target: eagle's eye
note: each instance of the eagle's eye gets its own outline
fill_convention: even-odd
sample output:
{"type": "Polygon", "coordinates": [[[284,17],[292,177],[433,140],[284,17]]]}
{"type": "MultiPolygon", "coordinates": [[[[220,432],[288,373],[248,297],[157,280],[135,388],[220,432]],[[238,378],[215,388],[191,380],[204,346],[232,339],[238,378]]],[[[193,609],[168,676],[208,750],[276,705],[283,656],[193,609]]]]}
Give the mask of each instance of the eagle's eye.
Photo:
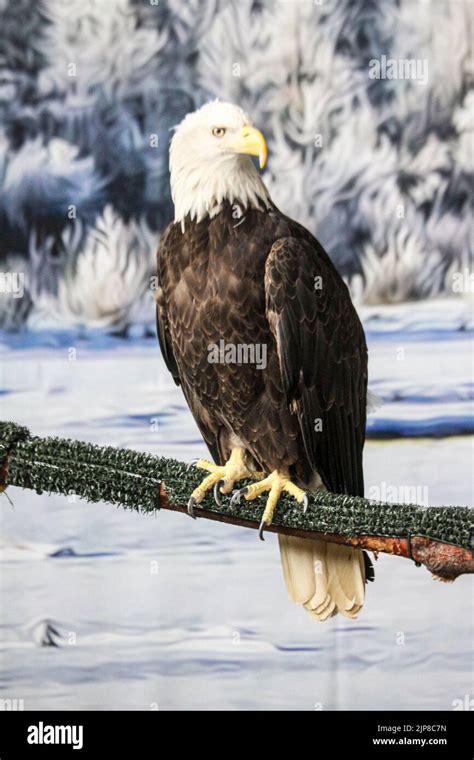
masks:
{"type": "Polygon", "coordinates": [[[227,130],[223,127],[214,127],[212,130],[212,135],[217,138],[221,138],[225,135],[226,131],[227,130]]]}

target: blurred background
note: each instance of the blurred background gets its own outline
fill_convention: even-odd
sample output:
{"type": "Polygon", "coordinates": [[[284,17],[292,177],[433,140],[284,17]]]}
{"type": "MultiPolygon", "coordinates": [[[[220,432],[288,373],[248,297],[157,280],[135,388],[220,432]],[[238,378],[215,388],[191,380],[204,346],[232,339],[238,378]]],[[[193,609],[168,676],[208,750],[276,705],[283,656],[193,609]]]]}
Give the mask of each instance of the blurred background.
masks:
{"type": "MultiPolygon", "coordinates": [[[[369,497],[430,505],[473,503],[472,211],[474,111],[473,4],[467,0],[43,0],[0,0],[0,417],[26,425],[37,435],[55,435],[135,448],[188,461],[207,453],[179,390],[171,383],[156,345],[152,283],[155,252],[163,229],[173,218],[168,169],[170,130],[190,111],[216,96],[242,105],[269,140],[269,162],[264,177],[280,210],[302,222],[321,240],[347,282],[364,324],[370,351],[370,384],[385,403],[368,421],[365,461],[366,493],[369,497]]],[[[335,619],[320,627],[286,598],[274,535],[262,546],[252,532],[165,513],[153,518],[66,498],[11,489],[0,497],[0,666],[0,699],[23,699],[25,708],[142,709],[452,709],[472,694],[473,595],[468,576],[451,585],[432,582],[427,572],[403,560],[381,556],[359,621],[335,619]]]]}
{"type": "Polygon", "coordinates": [[[265,178],[279,207],[316,233],[350,283],[357,302],[369,304],[419,299],[452,291],[453,274],[468,266],[472,243],[469,194],[474,166],[472,147],[474,113],[471,3],[463,0],[358,0],[240,0],[39,0],[0,0],[0,260],[7,271],[23,271],[26,298],[1,298],[0,322],[7,329],[50,323],[95,325],[117,331],[153,318],[148,281],[159,234],[172,218],[168,169],[169,130],[187,113],[212,98],[229,99],[245,108],[269,139],[270,157],[265,178]],[[418,77],[374,78],[371,63],[382,58],[418,62],[418,77]]]}

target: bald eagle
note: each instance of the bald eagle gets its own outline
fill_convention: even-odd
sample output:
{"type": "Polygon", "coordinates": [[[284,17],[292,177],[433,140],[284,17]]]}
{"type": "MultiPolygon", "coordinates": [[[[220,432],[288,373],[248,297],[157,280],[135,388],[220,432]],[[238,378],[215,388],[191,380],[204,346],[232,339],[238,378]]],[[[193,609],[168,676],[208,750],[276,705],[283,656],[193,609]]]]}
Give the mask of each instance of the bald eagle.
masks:
{"type": "MultiPolygon", "coordinates": [[[[266,164],[267,146],[263,135],[238,106],[216,100],[187,115],[176,128],[170,147],[171,188],[176,218],[162,236],[157,256],[157,331],[164,360],[176,383],[180,386],[214,461],[199,460],[196,465],[209,473],[190,496],[188,510],[193,517],[193,508],[211,488],[219,504],[221,494],[230,493],[239,480],[253,479],[252,485],[233,491],[232,502],[268,494],[259,533],[270,523],[282,491],[290,494],[305,508],[306,490],[322,488],[342,494],[364,495],[362,453],[365,436],[367,389],[367,350],[364,332],[345,285],[327,253],[310,232],[278,210],[250,156],[258,156],[261,169],[266,164]]],[[[354,619],[363,605],[366,581],[373,576],[370,561],[362,551],[329,543],[280,535],[279,541],[284,577],[291,600],[302,604],[313,617],[322,621],[338,613],[354,619]]]]}

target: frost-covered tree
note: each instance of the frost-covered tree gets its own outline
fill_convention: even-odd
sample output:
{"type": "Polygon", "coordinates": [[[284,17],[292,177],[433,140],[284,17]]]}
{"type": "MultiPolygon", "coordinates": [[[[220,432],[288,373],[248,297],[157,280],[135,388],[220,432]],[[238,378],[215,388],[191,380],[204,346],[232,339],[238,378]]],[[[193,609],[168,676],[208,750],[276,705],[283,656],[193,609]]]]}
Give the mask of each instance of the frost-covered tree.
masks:
{"type": "Polygon", "coordinates": [[[62,242],[64,250],[68,252],[67,263],[60,276],[56,295],[45,291],[38,293],[30,319],[32,323],[40,321],[58,325],[104,328],[114,332],[122,332],[134,322],[152,322],[154,317],[152,283],[155,237],[144,221],[125,223],[116,213],[111,206],[107,206],[84,236],[80,225],[63,233],[62,242]]]}
{"type": "MultiPolygon", "coordinates": [[[[474,177],[473,136],[472,3],[449,0],[156,0],[0,0],[0,264],[21,266],[28,275],[28,308],[0,305],[10,328],[38,313],[39,301],[75,319],[108,325],[100,316],[97,297],[86,298],[88,277],[102,283],[108,259],[119,268],[127,295],[140,300],[129,276],[149,266],[148,249],[136,244],[138,220],[146,219],[149,249],[155,250],[157,236],[172,217],[168,170],[169,131],[188,112],[213,97],[232,100],[245,108],[269,138],[270,157],[265,179],[278,206],[317,234],[361,302],[394,301],[448,290],[452,272],[472,265],[472,188],[474,177]],[[385,59],[427,62],[426,82],[408,77],[373,76],[373,63],[385,59]],[[104,248],[94,243],[103,234],[109,242],[104,248]]],[[[132,313],[128,307],[109,324],[125,324],[132,313]]]]}
{"type": "Polygon", "coordinates": [[[34,122],[34,108],[38,103],[37,79],[46,61],[44,46],[48,29],[48,24],[43,13],[43,0],[32,4],[27,0],[0,0],[0,119],[8,128],[8,133],[13,146],[19,144],[34,122]]]}
{"type": "Polygon", "coordinates": [[[115,0],[105,3],[101,0],[71,0],[66,4],[61,0],[44,0],[46,15],[51,25],[47,59],[48,64],[42,72],[40,83],[46,103],[46,112],[54,133],[79,145],[80,149],[94,154],[97,167],[109,184],[109,196],[124,215],[140,213],[143,203],[157,201],[150,197],[147,176],[154,171],[159,174],[165,172],[161,152],[154,150],[154,143],[165,139],[168,125],[160,120],[160,88],[168,81],[169,63],[164,51],[169,35],[165,25],[161,26],[159,15],[155,28],[141,26],[130,0],[115,0]]]}

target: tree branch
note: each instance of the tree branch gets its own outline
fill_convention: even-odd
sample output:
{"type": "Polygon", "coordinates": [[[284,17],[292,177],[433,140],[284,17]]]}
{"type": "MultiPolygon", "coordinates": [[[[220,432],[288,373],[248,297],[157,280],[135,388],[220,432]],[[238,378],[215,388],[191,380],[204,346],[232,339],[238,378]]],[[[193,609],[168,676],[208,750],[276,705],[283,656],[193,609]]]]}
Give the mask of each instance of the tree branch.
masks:
{"type": "MultiPolygon", "coordinates": [[[[307,539],[317,539],[367,550],[376,553],[384,553],[411,559],[419,566],[423,565],[439,580],[446,582],[454,581],[459,575],[474,573],[474,555],[472,550],[423,536],[398,537],[370,535],[347,536],[339,534],[322,532],[274,524],[266,527],[265,532],[279,533],[307,539]]],[[[237,514],[231,514],[200,506],[194,506],[194,512],[196,517],[252,529],[259,530],[260,518],[254,520],[243,518],[237,514]]],[[[174,504],[169,501],[166,490],[164,481],[161,485],[161,509],[187,514],[187,507],[181,504],[174,504]]]]}
{"type": "MultiPolygon", "coordinates": [[[[185,513],[190,494],[203,478],[203,472],[175,460],[135,451],[58,438],[42,438],[30,436],[28,429],[11,423],[0,422],[0,491],[8,485],[31,489],[39,493],[75,494],[91,502],[107,502],[143,513],[156,513],[160,508],[185,513]]],[[[319,491],[309,494],[309,509],[304,515],[300,505],[286,495],[281,496],[272,524],[266,530],[309,539],[318,539],[407,558],[424,565],[439,579],[449,581],[464,573],[474,573],[473,541],[474,533],[474,510],[467,507],[439,507],[423,508],[416,505],[375,502],[364,498],[319,491]]],[[[194,511],[198,517],[254,529],[259,527],[264,502],[261,498],[232,507],[229,497],[223,497],[221,507],[215,504],[210,494],[194,511]]]]}

